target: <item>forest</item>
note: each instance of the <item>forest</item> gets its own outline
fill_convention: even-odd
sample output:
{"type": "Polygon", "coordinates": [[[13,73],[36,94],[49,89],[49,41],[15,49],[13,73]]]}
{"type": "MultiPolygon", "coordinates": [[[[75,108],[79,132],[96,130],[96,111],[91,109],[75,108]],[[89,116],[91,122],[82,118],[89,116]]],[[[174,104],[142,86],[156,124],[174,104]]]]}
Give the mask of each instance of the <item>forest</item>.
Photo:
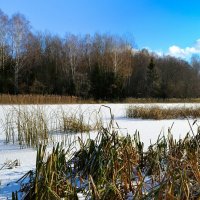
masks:
{"type": "Polygon", "coordinates": [[[30,23],[25,16],[19,13],[15,14],[10,17],[2,11],[0,11],[0,94],[40,94],[44,95],[48,94],[74,96],[85,98],[101,99],[105,100],[114,99],[120,99],[129,97],[140,98],[195,98],[200,96],[200,58],[196,55],[189,61],[167,55],[160,56],[145,49],[138,49],[135,44],[125,37],[111,34],[102,34],[98,33],[94,34],[76,35],[66,32],[64,37],[46,32],[45,33],[33,31],[30,23]]]}

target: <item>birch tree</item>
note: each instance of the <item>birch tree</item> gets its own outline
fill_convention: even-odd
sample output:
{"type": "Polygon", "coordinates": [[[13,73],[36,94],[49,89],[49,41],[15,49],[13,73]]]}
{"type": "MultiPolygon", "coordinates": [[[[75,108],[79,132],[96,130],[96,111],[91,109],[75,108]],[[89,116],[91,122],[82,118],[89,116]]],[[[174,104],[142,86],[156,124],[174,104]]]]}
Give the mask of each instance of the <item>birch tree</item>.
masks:
{"type": "Polygon", "coordinates": [[[25,66],[25,59],[26,61],[25,53],[27,41],[28,36],[30,32],[30,27],[29,22],[23,15],[19,14],[14,14],[10,20],[10,34],[11,50],[11,54],[14,61],[13,67],[14,69],[14,80],[15,94],[18,94],[19,84],[19,75],[21,71],[25,66]]]}
{"type": "Polygon", "coordinates": [[[73,95],[76,93],[76,83],[77,71],[80,59],[80,44],[79,37],[72,34],[67,34],[65,38],[64,49],[66,62],[65,66],[66,70],[65,70],[68,75],[68,83],[70,94],[73,95]]]}
{"type": "Polygon", "coordinates": [[[7,15],[5,14],[0,10],[0,68],[3,69],[4,69],[6,61],[7,61],[8,55],[8,43],[7,45],[8,39],[8,24],[9,20],[7,15]]]}
{"type": "Polygon", "coordinates": [[[124,45],[122,40],[120,38],[114,37],[112,39],[111,49],[111,53],[112,57],[111,55],[113,66],[113,70],[115,75],[116,75],[119,69],[119,68],[123,61],[122,54],[125,49],[125,45],[124,45]]]}

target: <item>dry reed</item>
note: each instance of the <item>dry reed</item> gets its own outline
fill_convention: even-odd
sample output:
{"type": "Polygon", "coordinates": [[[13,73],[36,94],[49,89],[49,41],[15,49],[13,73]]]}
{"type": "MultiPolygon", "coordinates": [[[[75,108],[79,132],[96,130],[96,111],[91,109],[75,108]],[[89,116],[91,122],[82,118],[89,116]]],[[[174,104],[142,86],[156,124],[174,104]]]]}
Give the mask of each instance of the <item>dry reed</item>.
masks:
{"type": "Polygon", "coordinates": [[[79,137],[80,149],[71,154],[70,147],[67,151],[62,146],[58,145],[53,150],[51,155],[45,157],[46,151],[44,146],[39,146],[37,159],[36,170],[28,174],[30,181],[22,188],[21,192],[25,195],[26,199],[70,199],[77,199],[78,192],[84,193],[87,199],[114,199],[119,200],[128,199],[175,199],[179,200],[186,199],[200,199],[200,159],[199,155],[200,151],[199,147],[200,137],[199,131],[195,136],[186,135],[184,139],[176,141],[171,134],[170,129],[167,137],[159,137],[156,143],[149,146],[148,150],[144,151],[143,144],[137,131],[133,137],[129,135],[122,137],[114,127],[113,118],[108,127],[102,127],[94,140],[90,139],[86,142],[82,141],[79,137]]]}
{"type": "Polygon", "coordinates": [[[165,119],[190,118],[199,118],[200,116],[200,107],[192,108],[194,107],[188,108],[183,107],[177,108],[171,108],[153,107],[142,107],[132,106],[128,106],[126,109],[126,116],[129,118],[135,118],[150,119],[154,119],[158,120],[165,119]]]}
{"type": "Polygon", "coordinates": [[[68,96],[50,95],[38,95],[34,94],[26,95],[28,94],[23,95],[23,94],[18,95],[2,94],[0,96],[0,104],[37,104],[35,105],[42,104],[76,104],[83,103],[81,104],[88,103],[105,103],[106,101],[97,100],[89,99],[85,99],[80,97],[72,96],[68,96]]]}
{"type": "Polygon", "coordinates": [[[31,106],[27,107],[14,106],[6,111],[4,115],[4,122],[2,122],[4,129],[5,138],[6,138],[5,142],[8,143],[19,144],[21,148],[30,147],[34,148],[41,144],[45,145],[53,143],[57,135],[62,136],[60,139],[64,141],[68,140],[71,134],[82,133],[88,133],[93,130],[97,130],[101,123],[101,118],[97,116],[95,120],[92,123],[91,120],[86,121],[84,114],[80,111],[71,111],[71,112],[63,110],[62,107],[56,111],[53,110],[48,112],[43,109],[45,108],[40,106],[34,107],[31,106]]]}

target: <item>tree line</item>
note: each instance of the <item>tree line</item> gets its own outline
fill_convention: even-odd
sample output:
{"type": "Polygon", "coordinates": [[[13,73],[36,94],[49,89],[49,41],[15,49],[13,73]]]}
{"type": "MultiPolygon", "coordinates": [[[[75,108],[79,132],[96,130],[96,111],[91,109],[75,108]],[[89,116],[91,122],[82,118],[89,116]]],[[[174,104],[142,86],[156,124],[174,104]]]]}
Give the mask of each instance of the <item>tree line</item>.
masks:
{"type": "Polygon", "coordinates": [[[145,49],[140,50],[136,50],[133,44],[125,37],[108,34],[91,34],[81,35],[67,34],[63,37],[46,33],[35,32],[31,31],[31,26],[26,17],[19,13],[15,14],[10,18],[0,10],[0,93],[19,94],[44,94],[71,95],[85,98],[106,99],[118,99],[128,97],[144,98],[148,97],[163,98],[173,98],[200,97],[200,60],[198,56],[192,58],[192,62],[169,56],[160,56],[145,49]]]}

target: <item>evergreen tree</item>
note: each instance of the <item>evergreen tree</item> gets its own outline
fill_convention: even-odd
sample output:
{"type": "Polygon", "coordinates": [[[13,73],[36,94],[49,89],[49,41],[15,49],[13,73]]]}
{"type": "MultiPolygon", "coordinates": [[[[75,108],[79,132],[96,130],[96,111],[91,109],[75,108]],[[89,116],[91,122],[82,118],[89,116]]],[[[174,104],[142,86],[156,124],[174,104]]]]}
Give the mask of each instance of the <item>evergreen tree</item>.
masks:
{"type": "Polygon", "coordinates": [[[92,97],[93,97],[96,99],[110,99],[121,98],[121,97],[123,94],[123,78],[119,75],[111,71],[107,71],[100,69],[98,65],[96,64],[93,68],[93,69],[90,75],[91,88],[90,92],[92,97]]]}
{"type": "Polygon", "coordinates": [[[150,62],[147,68],[147,75],[146,73],[147,79],[146,78],[147,88],[147,97],[159,97],[160,89],[160,84],[159,77],[157,71],[155,67],[155,64],[153,58],[151,58],[150,62]]]}

